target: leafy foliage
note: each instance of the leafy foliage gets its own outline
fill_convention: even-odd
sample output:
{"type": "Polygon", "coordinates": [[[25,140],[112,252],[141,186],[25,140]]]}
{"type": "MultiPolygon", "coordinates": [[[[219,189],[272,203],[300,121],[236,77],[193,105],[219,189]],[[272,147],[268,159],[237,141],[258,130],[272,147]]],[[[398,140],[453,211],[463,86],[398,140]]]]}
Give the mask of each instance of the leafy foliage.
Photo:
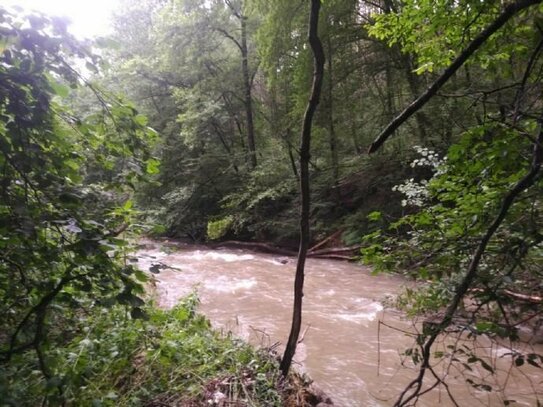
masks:
{"type": "MultiPolygon", "coordinates": [[[[162,159],[160,182],[141,195],[141,202],[153,210],[153,218],[164,224],[169,235],[188,235],[198,240],[206,238],[207,222],[231,216],[235,219],[231,233],[242,239],[274,240],[287,245],[297,238],[298,137],[311,79],[311,57],[304,38],[306,19],[305,8],[289,2],[260,3],[213,1],[203,8],[199,2],[180,1],[170,5],[143,1],[130,4],[126,15],[118,16],[116,38],[122,46],[113,53],[112,82],[121,82],[148,115],[152,125],[160,131],[162,138],[157,153],[162,159]],[[239,23],[228,4],[243,11],[246,18],[258,165],[255,170],[247,159],[244,93],[239,64],[239,23]]],[[[346,225],[352,234],[363,228],[354,222],[343,222],[344,216],[363,217],[355,213],[360,209],[365,213],[378,208],[389,183],[381,189],[378,185],[379,161],[359,156],[364,141],[377,126],[375,122],[362,126],[374,116],[382,117],[377,104],[367,101],[361,96],[369,91],[360,87],[360,83],[380,84],[365,77],[365,65],[374,61],[354,52],[349,41],[361,45],[366,34],[356,20],[356,1],[337,1],[324,4],[324,22],[321,27],[329,38],[334,70],[323,106],[316,118],[311,166],[315,207],[313,224],[319,237],[346,225]],[[379,199],[368,198],[370,209],[360,203],[365,200],[366,179],[362,180],[359,172],[362,167],[369,168],[370,191],[379,188],[379,199]],[[336,136],[331,133],[328,117],[332,113],[336,136]]],[[[395,213],[401,206],[389,200],[388,209],[395,213]]],[[[382,74],[373,72],[368,77],[382,74]]],[[[372,88],[371,93],[382,92],[372,88]]]]}
{"type": "MultiPolygon", "coordinates": [[[[28,394],[54,404],[92,396],[86,368],[108,377],[103,364],[108,355],[115,360],[113,370],[121,374],[131,367],[110,352],[126,336],[125,362],[136,348],[143,350],[136,332],[160,349],[148,363],[158,372],[159,384],[147,383],[131,395],[123,383],[100,383],[96,393],[103,405],[146,401],[183,377],[168,369],[182,357],[195,364],[184,347],[194,340],[190,335],[162,332],[175,346],[151,336],[156,326],[135,320],[145,317],[141,285],[147,278],[126,262],[128,243],[118,237],[141,208],[156,225],[154,232],[201,239],[234,237],[291,243],[297,236],[298,137],[311,83],[311,55],[304,36],[307,18],[303,4],[289,1],[193,0],[142,0],[126,2],[125,14],[116,16],[115,41],[103,41],[102,55],[114,62],[108,67],[67,34],[63,21],[38,15],[18,16],[0,10],[0,316],[0,363],[12,370],[18,364],[32,379],[28,394]],[[103,92],[72,69],[81,63],[91,72],[106,72],[100,83],[126,91],[145,115],[123,99],[103,92]],[[86,324],[101,332],[118,323],[110,349],[85,340],[86,324]],[[256,154],[252,154],[251,133],[256,139],[256,154]],[[99,320],[109,308],[112,320],[99,320]],[[160,130],[159,138],[147,125],[160,130]],[[149,174],[153,182],[141,184],[149,174]]],[[[504,198],[531,167],[533,146],[541,124],[541,6],[526,7],[486,40],[425,107],[396,131],[396,137],[379,156],[362,155],[375,134],[434,80],[511,2],[483,1],[378,1],[332,0],[323,2],[319,32],[326,56],[322,102],[314,120],[310,167],[314,240],[341,231],[345,243],[356,245],[365,234],[363,255],[378,270],[401,270],[423,282],[423,288],[408,290],[396,303],[413,314],[441,311],[457,296],[473,255],[500,210],[504,198]]],[[[542,241],[541,176],[512,205],[496,233],[492,235],[469,289],[470,302],[453,316],[467,318],[470,335],[492,335],[516,340],[518,322],[538,324],[541,313],[542,241]]],[[[423,366],[428,360],[433,339],[450,321],[423,330],[410,356],[423,366]]],[[[515,355],[514,364],[540,364],[537,354],[515,355]]],[[[480,359],[464,350],[463,363],[488,370],[480,359]]],[[[198,375],[211,375],[217,364],[202,354],[211,371],[191,366],[198,375]]],[[[151,319],[174,325],[172,320],[151,310],[151,319]]],[[[7,375],[2,386],[18,393],[7,375]]],[[[481,382],[472,382],[475,389],[489,391],[481,382]]],[[[180,310],[174,319],[186,321],[180,310]]]]}
{"type": "MultiPolygon", "coordinates": [[[[475,246],[499,209],[504,195],[525,173],[528,163],[524,157],[528,156],[533,145],[529,139],[523,138],[500,126],[471,129],[460,142],[449,149],[446,164],[441,164],[438,173],[427,182],[409,190],[397,188],[407,196],[406,204],[422,206],[422,210],[402,218],[390,226],[390,232],[397,232],[382,241],[379,232],[366,238],[371,241],[377,242],[363,251],[368,261],[376,260],[376,265],[384,269],[411,269],[423,278],[434,280],[437,285],[443,285],[449,278],[452,285],[469,261],[475,246]],[[409,239],[399,237],[406,233],[409,239]]],[[[490,299],[503,289],[519,289],[523,291],[532,286],[535,293],[539,292],[539,285],[533,286],[541,274],[541,237],[539,233],[542,221],[538,210],[541,200],[541,183],[523,196],[510,212],[502,228],[492,241],[481,266],[477,285],[484,291],[477,297],[490,299]]],[[[425,305],[421,309],[437,309],[447,303],[455,291],[449,288],[448,292],[435,307],[429,308],[425,305]]]]}
{"type": "MultiPolygon", "coordinates": [[[[410,354],[416,364],[420,364],[419,375],[405,389],[395,403],[402,406],[418,401],[427,369],[440,381],[430,366],[431,353],[438,336],[447,334],[451,324],[469,337],[483,335],[515,341],[519,339],[519,325],[529,323],[536,331],[540,325],[541,303],[541,263],[542,245],[540,208],[542,200],[541,167],[541,110],[534,92],[541,84],[540,57],[543,44],[538,33],[527,29],[522,23],[539,21],[541,11],[532,7],[529,12],[519,14],[489,40],[464,67],[469,76],[474,65],[479,75],[501,81],[499,85],[486,83],[481,86],[492,86],[490,93],[482,89],[483,99],[476,99],[471,107],[476,113],[477,121],[466,127],[459,140],[450,146],[444,160],[440,162],[427,150],[420,150],[423,156],[412,163],[413,168],[429,164],[434,175],[422,173],[393,189],[405,195],[402,206],[410,206],[413,212],[392,223],[387,231],[377,231],[365,237],[369,246],[362,251],[366,260],[375,264],[378,270],[401,269],[428,282],[418,289],[408,289],[396,303],[413,314],[427,315],[422,332],[416,337],[417,347],[410,354]],[[497,45],[505,41],[502,54],[493,54],[497,45]],[[509,64],[501,62],[501,58],[509,59],[509,64]]],[[[433,46],[436,42],[426,37],[428,33],[420,23],[435,16],[437,21],[446,16],[448,11],[455,13],[476,11],[469,24],[463,23],[461,33],[444,25],[447,43],[462,42],[493,22],[503,5],[494,9],[493,4],[482,3],[474,7],[457,8],[455,4],[436,3],[434,7],[429,3],[415,1],[381,18],[373,29],[373,34],[417,55],[421,64],[419,71],[431,70],[431,66],[446,67],[450,61],[433,46]],[[471,35],[470,30],[482,21],[482,25],[471,35]],[[399,30],[402,23],[408,24],[404,31],[399,30]]],[[[436,355],[462,365],[471,372],[473,364],[480,363],[482,368],[494,375],[494,368],[471,352],[454,348],[451,354],[436,355]]],[[[492,391],[491,386],[467,377],[466,381],[477,390],[492,391]]],[[[449,45],[437,40],[447,53],[449,45]]],[[[472,95],[472,90],[466,89],[463,96],[472,95]]],[[[459,47],[450,54],[456,57],[459,47]]],[[[519,366],[524,360],[524,354],[519,360],[519,366]]],[[[434,84],[445,78],[445,73],[434,84]]],[[[468,75],[468,84],[474,85],[468,75]]]]}
{"type": "Polygon", "coordinates": [[[30,363],[36,380],[44,380],[46,391],[41,393],[54,403],[64,398],[63,383],[58,381],[55,372],[58,362],[57,347],[67,345],[81,328],[74,325],[87,307],[124,304],[136,318],[142,316],[142,282],[146,277],[124,262],[128,242],[117,237],[128,227],[131,215],[130,192],[144,176],[150,160],[148,145],[154,134],[134,107],[99,91],[72,69],[76,58],[93,67],[100,61],[67,33],[64,21],[40,15],[15,15],[0,7],[0,40],[2,47],[0,58],[0,252],[0,363],[13,369],[21,362],[30,363]],[[84,82],[97,98],[99,108],[80,118],[62,100],[84,82]]]}
{"type": "Polygon", "coordinates": [[[231,226],[233,221],[232,217],[227,217],[225,218],[208,222],[207,229],[207,235],[209,239],[214,240],[218,239],[224,236],[228,231],[231,226]]]}
{"type": "MultiPolygon", "coordinates": [[[[503,4],[499,2],[481,2],[468,0],[456,2],[442,1],[415,1],[404,2],[389,12],[375,15],[375,20],[369,29],[370,34],[392,45],[397,45],[405,52],[417,56],[417,73],[432,72],[447,67],[459,53],[464,48],[487,26],[494,21],[502,10],[503,4]]],[[[534,31],[529,27],[531,16],[526,13],[494,35],[468,63],[479,65],[486,69],[503,69],[504,62],[516,54],[526,52],[529,48],[530,39],[534,31]],[[510,41],[511,38],[521,39],[521,41],[510,41]]]]}
{"type": "Polygon", "coordinates": [[[49,357],[57,362],[51,368],[51,377],[46,380],[36,372],[35,360],[27,354],[17,356],[17,364],[12,364],[0,372],[0,393],[3,402],[28,405],[39,404],[45,396],[52,404],[63,402],[86,406],[125,406],[144,405],[164,402],[210,404],[218,397],[234,402],[242,402],[265,406],[281,405],[282,395],[278,386],[277,363],[266,354],[258,352],[241,341],[224,337],[211,329],[208,321],[196,313],[197,299],[194,295],[185,299],[172,310],[166,311],[151,307],[144,308],[148,319],[132,319],[123,307],[115,306],[108,309],[89,305],[86,314],[80,315],[73,329],[73,337],[67,345],[50,350],[49,357]],[[62,394],[58,395],[57,388],[62,388],[62,394]]]}

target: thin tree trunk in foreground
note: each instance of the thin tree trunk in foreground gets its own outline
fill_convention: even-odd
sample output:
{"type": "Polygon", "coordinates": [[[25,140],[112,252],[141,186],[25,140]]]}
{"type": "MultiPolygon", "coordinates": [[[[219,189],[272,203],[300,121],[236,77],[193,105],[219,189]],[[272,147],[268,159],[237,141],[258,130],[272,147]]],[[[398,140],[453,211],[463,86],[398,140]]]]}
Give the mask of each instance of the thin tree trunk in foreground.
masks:
{"type": "Polygon", "coordinates": [[[294,304],[291,330],[287,344],[280,366],[283,377],[288,374],[296,348],[300,332],[302,317],[302,304],[305,260],[309,244],[309,238],[310,234],[309,225],[310,201],[309,172],[311,129],[313,117],[319,102],[322,85],[325,59],[322,44],[318,36],[318,22],[320,6],[320,0],[311,0],[311,8],[309,22],[309,41],[314,57],[314,68],[312,89],[304,117],[301,135],[300,158],[301,217],[300,222],[300,241],[294,288],[294,304]]]}

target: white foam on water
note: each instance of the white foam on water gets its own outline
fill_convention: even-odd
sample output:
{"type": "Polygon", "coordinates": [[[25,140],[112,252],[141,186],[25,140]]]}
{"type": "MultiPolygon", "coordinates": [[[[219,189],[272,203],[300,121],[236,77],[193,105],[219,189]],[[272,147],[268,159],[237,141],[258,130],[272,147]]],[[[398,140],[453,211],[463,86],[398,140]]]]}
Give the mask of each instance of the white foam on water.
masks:
{"type": "Polygon", "coordinates": [[[203,252],[198,250],[193,253],[187,256],[188,258],[196,260],[203,260],[207,259],[216,260],[222,260],[226,262],[245,261],[254,259],[254,256],[249,254],[241,254],[243,255],[231,253],[215,252],[203,252]]]}
{"type": "Polygon", "coordinates": [[[289,261],[285,262],[281,262],[281,260],[275,259],[261,258],[263,259],[259,259],[259,261],[275,265],[276,266],[284,266],[287,264],[291,262],[289,261]]]}
{"type": "Polygon", "coordinates": [[[378,313],[383,310],[383,306],[379,303],[373,302],[368,304],[365,310],[358,310],[354,312],[343,312],[335,315],[339,318],[350,322],[359,323],[370,321],[374,321],[376,318],[378,313]]]}
{"type": "Polygon", "coordinates": [[[240,290],[247,290],[257,285],[257,281],[253,278],[245,279],[232,279],[225,276],[221,276],[212,281],[206,282],[205,285],[206,288],[217,292],[234,292],[240,290]]]}

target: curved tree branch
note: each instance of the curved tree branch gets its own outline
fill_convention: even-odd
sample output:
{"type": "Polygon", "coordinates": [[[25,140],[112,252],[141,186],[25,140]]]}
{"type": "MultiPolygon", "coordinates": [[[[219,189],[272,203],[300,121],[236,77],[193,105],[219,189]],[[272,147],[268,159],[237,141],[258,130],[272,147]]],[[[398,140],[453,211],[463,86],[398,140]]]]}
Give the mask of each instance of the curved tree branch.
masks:
{"type": "Polygon", "coordinates": [[[70,268],[56,286],[39,301],[36,305],[31,308],[17,326],[14,332],[11,336],[9,349],[4,352],[0,352],[3,358],[2,362],[8,362],[13,354],[21,353],[32,347],[38,347],[42,340],[43,325],[47,309],[47,308],[55,298],[68,283],[79,277],[69,275],[74,268],[70,268]],[[36,314],[36,331],[32,341],[19,346],[16,345],[17,339],[20,333],[30,320],[31,316],[36,314]]]}
{"type": "Polygon", "coordinates": [[[456,289],[455,294],[440,323],[432,327],[432,331],[427,337],[424,343],[421,347],[422,351],[422,362],[420,367],[418,376],[407,386],[396,401],[395,406],[406,406],[420,395],[424,377],[426,373],[430,368],[431,349],[436,339],[446,327],[450,325],[453,317],[461,302],[477,275],[478,267],[488,244],[491,239],[500,226],[517,197],[536,182],[540,173],[543,160],[543,127],[540,120],[540,127],[538,136],[533,148],[531,168],[529,172],[520,180],[515,185],[504,198],[499,212],[481,240],[468,267],[466,274],[456,289]]]}
{"type": "Polygon", "coordinates": [[[225,37],[232,41],[239,49],[242,53],[243,51],[243,50],[242,46],[238,40],[236,39],[230,34],[225,30],[219,27],[215,27],[214,30],[220,33],[225,37]]]}
{"type": "Polygon", "coordinates": [[[371,154],[378,150],[395,131],[407,120],[425,105],[468,59],[471,55],[487,41],[490,36],[496,32],[514,16],[523,10],[533,5],[541,3],[541,0],[519,0],[506,6],[503,12],[497,17],[495,21],[479,34],[461,53],[431,86],[389,123],[385,129],[380,133],[370,146],[367,154],[371,154]]]}

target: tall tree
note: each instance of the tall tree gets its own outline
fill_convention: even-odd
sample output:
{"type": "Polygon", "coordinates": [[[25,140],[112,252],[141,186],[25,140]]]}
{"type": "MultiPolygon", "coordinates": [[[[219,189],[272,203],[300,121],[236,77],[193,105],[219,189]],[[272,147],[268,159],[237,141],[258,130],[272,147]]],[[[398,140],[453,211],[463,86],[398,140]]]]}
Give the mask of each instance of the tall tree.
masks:
{"type": "Polygon", "coordinates": [[[244,90],[246,121],[247,140],[250,162],[253,169],[257,166],[255,135],[252,101],[252,80],[249,69],[249,61],[247,39],[247,16],[244,12],[244,2],[240,1],[236,6],[232,0],[225,0],[226,4],[234,16],[239,20],[240,28],[240,39],[239,41],[225,31],[223,31],[228,38],[232,39],[239,49],[241,54],[241,62],[244,90]]]}
{"type": "Polygon", "coordinates": [[[284,377],[288,374],[297,345],[302,319],[302,304],[306,256],[310,241],[310,198],[309,167],[311,139],[311,130],[313,118],[320,100],[323,80],[325,59],[324,52],[318,33],[319,13],[321,4],[319,0],[311,0],[308,30],[308,39],[314,58],[313,82],[310,96],[305,113],[302,127],[300,149],[300,193],[301,197],[300,220],[300,241],[294,287],[294,304],[291,330],[281,363],[280,368],[284,377]]]}

